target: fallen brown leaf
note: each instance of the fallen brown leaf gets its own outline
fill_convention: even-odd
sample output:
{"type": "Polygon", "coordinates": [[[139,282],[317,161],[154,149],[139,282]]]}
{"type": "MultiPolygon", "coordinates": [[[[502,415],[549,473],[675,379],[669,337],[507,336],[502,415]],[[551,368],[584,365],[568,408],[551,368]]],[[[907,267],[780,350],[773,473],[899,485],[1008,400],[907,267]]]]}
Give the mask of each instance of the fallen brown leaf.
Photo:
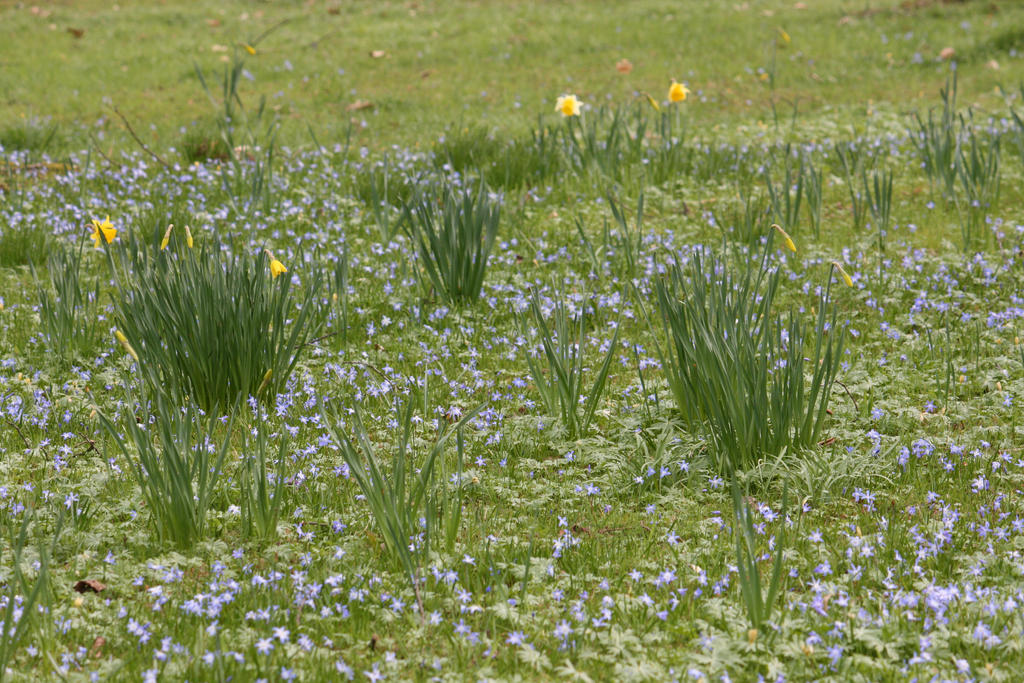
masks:
{"type": "Polygon", "coordinates": [[[346,106],[346,111],[355,111],[367,109],[371,108],[374,106],[372,102],[365,100],[360,99],[346,106]]]}
{"type": "Polygon", "coordinates": [[[80,580],[73,585],[73,590],[81,594],[88,592],[92,592],[99,593],[106,589],[106,585],[96,580],[80,580]]]}
{"type": "Polygon", "coordinates": [[[85,30],[71,27],[67,27],[67,32],[71,34],[74,38],[79,39],[83,37],[85,30]]]}
{"type": "Polygon", "coordinates": [[[374,50],[370,52],[371,58],[377,59],[386,57],[386,52],[383,50],[374,50]]]}

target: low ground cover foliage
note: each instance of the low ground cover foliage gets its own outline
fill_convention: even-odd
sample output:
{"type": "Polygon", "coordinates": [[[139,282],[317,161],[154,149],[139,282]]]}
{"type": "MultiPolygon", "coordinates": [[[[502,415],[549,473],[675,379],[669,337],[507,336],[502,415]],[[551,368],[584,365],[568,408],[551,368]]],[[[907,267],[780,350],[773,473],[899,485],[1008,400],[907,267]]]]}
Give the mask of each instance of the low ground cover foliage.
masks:
{"type": "MultiPolygon", "coordinates": [[[[713,86],[685,73],[623,93],[565,87],[528,113],[530,128],[450,116],[419,144],[363,146],[358,121],[290,146],[288,118],[256,89],[280,25],[225,46],[221,65],[192,64],[211,106],[175,150],[136,131],[115,151],[37,117],[0,131],[0,680],[904,680],[1015,680],[1024,637],[1021,393],[1024,389],[1022,200],[1024,112],[1015,94],[979,106],[962,94],[977,89],[947,54],[918,66],[942,82],[923,107],[803,111],[776,89],[797,59],[798,35],[770,27],[766,63],[748,74],[765,97],[747,104],[740,129],[707,122],[713,86]]],[[[963,59],[999,59],[1017,75],[1016,42],[975,6],[954,9],[983,36],[963,59]]],[[[829,18],[902,44],[915,38],[902,17],[918,7],[829,18]]],[[[611,66],[623,77],[635,67],[622,58],[611,66]]]]}

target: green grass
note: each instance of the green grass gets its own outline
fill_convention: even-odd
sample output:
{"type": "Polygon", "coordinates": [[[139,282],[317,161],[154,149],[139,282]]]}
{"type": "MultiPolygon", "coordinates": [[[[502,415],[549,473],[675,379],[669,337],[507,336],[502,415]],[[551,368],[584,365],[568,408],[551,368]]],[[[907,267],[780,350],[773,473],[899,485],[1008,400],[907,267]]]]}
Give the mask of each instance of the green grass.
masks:
{"type": "Polygon", "coordinates": [[[131,4],[117,7],[90,1],[31,10],[30,6],[4,3],[0,16],[10,35],[0,78],[0,121],[13,126],[25,114],[50,116],[75,150],[85,146],[94,133],[105,151],[128,140],[110,105],[124,112],[148,144],[179,147],[183,129],[211,114],[211,106],[195,77],[193,65],[216,75],[232,52],[266,33],[245,65],[255,80],[242,83],[242,99],[253,108],[261,94],[284,123],[283,143],[311,145],[307,125],[323,140],[337,139],[354,118],[356,143],[378,148],[396,142],[426,150],[450,123],[505,130],[531,127],[537,112],[553,110],[555,97],[570,90],[592,105],[610,95],[619,102],[643,90],[662,100],[673,77],[693,87],[691,121],[718,132],[756,134],[760,123],[773,126],[770,101],[776,99],[779,122],[784,128],[793,108],[825,125],[836,122],[833,112],[919,106],[929,101],[946,76],[937,54],[948,45],[960,56],[963,101],[993,106],[997,84],[1014,90],[1023,73],[1017,60],[1009,57],[1024,8],[1005,1],[983,9],[976,3],[922,3],[918,9],[892,2],[870,7],[840,0],[810,3],[801,11],[788,2],[737,3],[640,1],[623,13],[615,2],[485,2],[373,2],[255,5],[248,3],[131,4]],[[633,62],[633,71],[621,75],[614,66],[623,57],[633,62]],[[372,102],[372,109],[345,111],[358,100],[372,102]],[[917,87],[890,88],[887,84],[909,82],[917,87]],[[785,44],[778,29],[792,37],[785,44]],[[78,39],[68,29],[85,31],[78,39]],[[1000,70],[986,66],[994,58],[1000,70]]]}
{"type": "Polygon", "coordinates": [[[749,2],[484,2],[71,4],[41,7],[0,2],[7,43],[0,60],[0,434],[0,662],[5,680],[346,680],[562,680],[932,680],[1016,680],[1021,659],[1022,403],[1024,105],[1020,104],[1022,6],[1007,2],[749,2]],[[555,97],[573,91],[586,104],[579,120],[554,113],[555,97]],[[119,235],[94,250],[90,221],[109,215],[119,235]],[[661,102],[673,77],[692,89],[685,103],[661,102]],[[945,46],[957,50],[956,100],[949,63],[937,57],[945,46]],[[781,223],[796,244],[790,253],[771,224],[781,223]]]}

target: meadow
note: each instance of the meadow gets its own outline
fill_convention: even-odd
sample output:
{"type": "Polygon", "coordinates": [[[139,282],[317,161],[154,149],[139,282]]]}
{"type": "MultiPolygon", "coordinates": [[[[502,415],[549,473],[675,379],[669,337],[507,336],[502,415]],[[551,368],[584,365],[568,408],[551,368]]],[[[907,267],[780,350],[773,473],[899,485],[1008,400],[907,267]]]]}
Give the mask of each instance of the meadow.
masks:
{"type": "Polygon", "coordinates": [[[1024,345],[1024,28],[1024,6],[1006,1],[774,2],[283,2],[85,2],[0,6],[0,409],[0,680],[225,681],[330,680],[1015,681],[1024,662],[1024,345]]]}

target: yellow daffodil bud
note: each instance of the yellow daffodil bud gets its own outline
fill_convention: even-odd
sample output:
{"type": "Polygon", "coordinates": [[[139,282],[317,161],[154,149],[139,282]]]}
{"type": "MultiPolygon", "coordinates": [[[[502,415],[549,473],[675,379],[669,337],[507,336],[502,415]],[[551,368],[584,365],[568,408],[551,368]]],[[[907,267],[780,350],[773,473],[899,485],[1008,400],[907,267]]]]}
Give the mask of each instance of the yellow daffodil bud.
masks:
{"type": "Polygon", "coordinates": [[[265,374],[262,381],[257,390],[256,394],[258,395],[262,393],[270,383],[272,376],[272,369],[268,369],[265,374]]]}
{"type": "Polygon", "coordinates": [[[243,44],[244,49],[251,55],[255,55],[256,53],[256,49],[248,43],[244,43],[246,44],[243,44]]]}
{"type": "Polygon", "coordinates": [[[748,640],[750,644],[754,644],[757,639],[759,634],[758,629],[752,628],[748,630],[748,640]]]}
{"type": "Polygon", "coordinates": [[[185,226],[186,238],[186,243],[189,249],[193,248],[193,238],[190,229],[188,225],[185,226]]]}
{"type": "Polygon", "coordinates": [[[173,228],[173,224],[169,224],[165,232],[160,245],[160,249],[161,251],[165,250],[169,243],[169,239],[173,228]]]}
{"type": "Polygon", "coordinates": [[[137,362],[140,362],[136,352],[124,334],[119,330],[115,330],[115,336],[118,341],[125,351],[127,353],[137,362]]]}
{"type": "Polygon", "coordinates": [[[647,93],[643,93],[646,98],[648,102],[655,110],[660,112],[660,106],[656,100],[651,95],[647,93]]]}
{"type": "Polygon", "coordinates": [[[782,227],[777,224],[772,224],[771,228],[775,229],[780,235],[783,239],[785,245],[790,251],[795,252],[797,251],[795,244],[791,238],[786,231],[782,229],[782,227]]]}
{"type": "Polygon", "coordinates": [[[559,97],[556,102],[556,111],[560,113],[565,117],[580,116],[580,102],[574,94],[570,95],[564,95],[559,97]]]}
{"type": "Polygon", "coordinates": [[[853,282],[851,277],[845,270],[841,264],[837,261],[831,261],[832,265],[838,270],[845,284],[849,287],[853,288],[853,282]]]}

